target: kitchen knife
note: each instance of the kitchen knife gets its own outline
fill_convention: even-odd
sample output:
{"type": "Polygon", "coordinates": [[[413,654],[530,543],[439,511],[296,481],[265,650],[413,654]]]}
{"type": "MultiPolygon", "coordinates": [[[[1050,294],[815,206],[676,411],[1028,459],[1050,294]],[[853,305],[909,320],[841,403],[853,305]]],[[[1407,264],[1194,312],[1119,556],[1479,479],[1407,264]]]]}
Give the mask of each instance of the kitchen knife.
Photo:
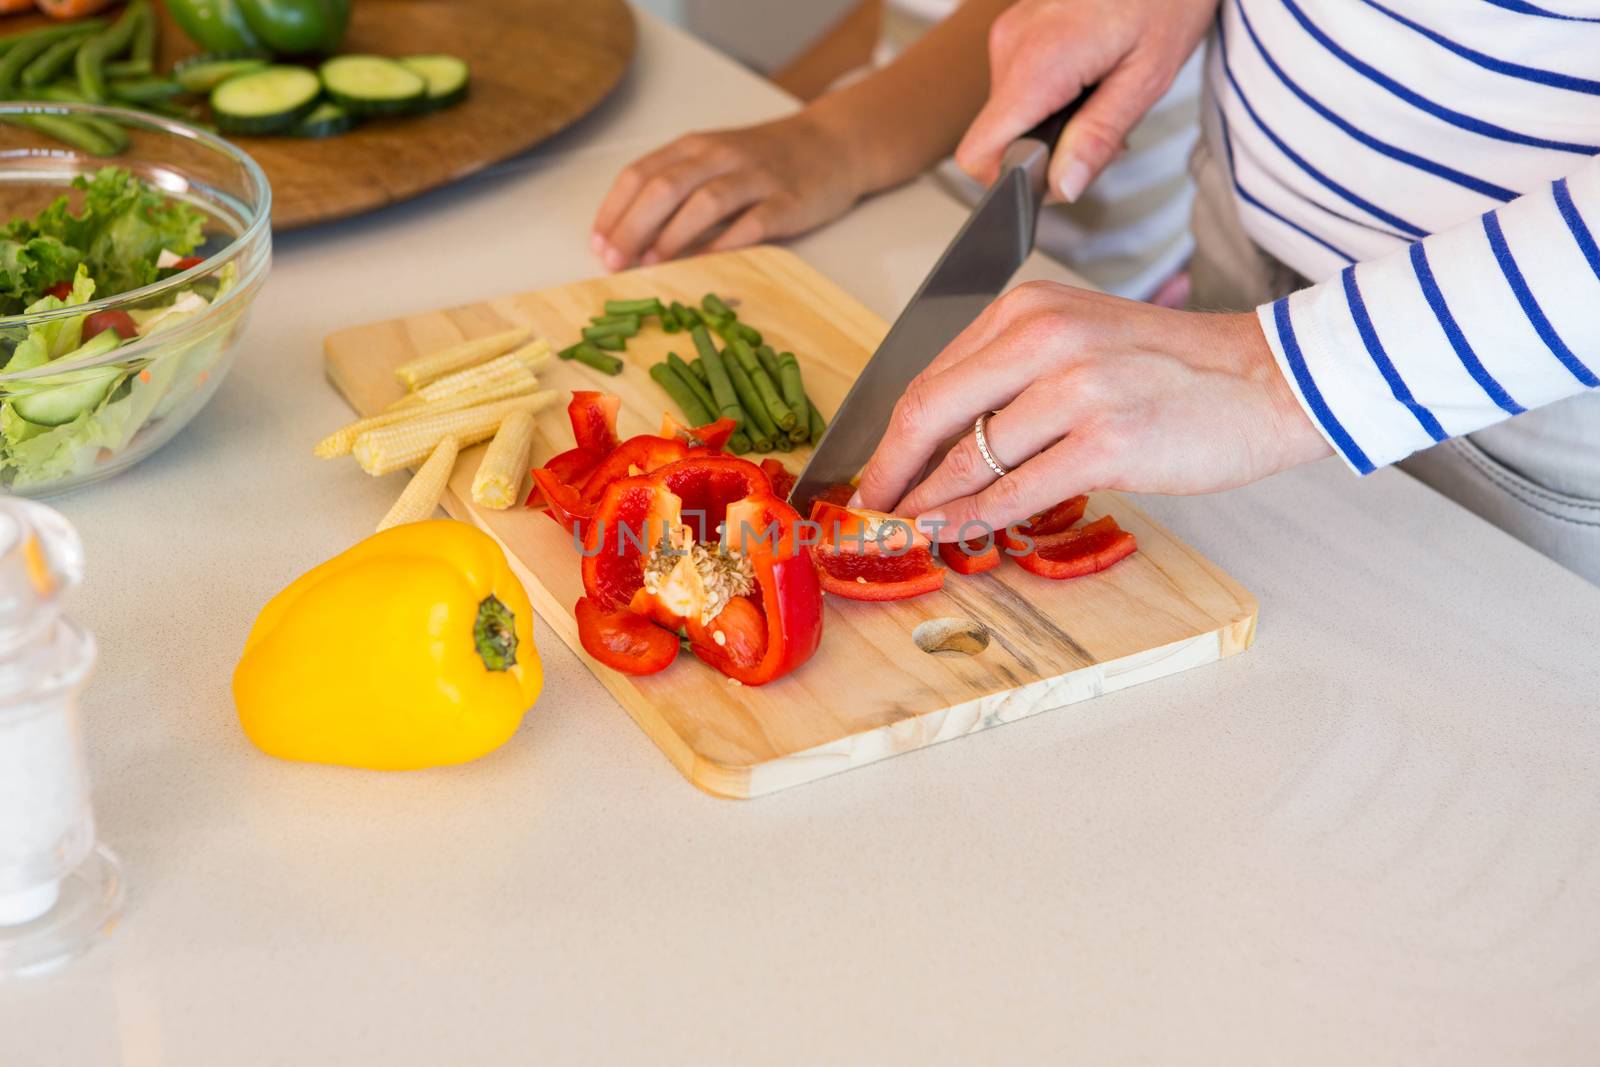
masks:
{"type": "Polygon", "coordinates": [[[789,500],[805,516],[816,495],[830,486],[851,481],[874,452],[888,426],[892,410],[909,383],[1000,294],[1034,247],[1037,218],[1043,201],[1050,154],[1068,122],[1089,95],[1091,88],[1024,134],[1003,155],[1000,176],[979,203],[857,378],[791,491],[789,500]]]}

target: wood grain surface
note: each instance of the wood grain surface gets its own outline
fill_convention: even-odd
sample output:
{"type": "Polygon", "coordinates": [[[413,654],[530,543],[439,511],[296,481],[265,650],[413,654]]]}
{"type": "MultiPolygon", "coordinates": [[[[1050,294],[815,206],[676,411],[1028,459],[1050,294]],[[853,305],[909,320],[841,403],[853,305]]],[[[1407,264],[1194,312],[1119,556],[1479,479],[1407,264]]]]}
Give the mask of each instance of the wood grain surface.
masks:
{"type": "MultiPolygon", "coordinates": [[[[897,603],[869,604],[826,598],[824,638],[817,656],[793,675],[761,688],[735,686],[687,653],[660,675],[634,679],[596,664],[581,651],[571,610],[582,591],[577,552],[568,534],[535,510],[490,511],[470,504],[470,485],[481,448],[463,454],[445,501],[448,513],[488,530],[506,548],[537,609],[556,634],[581,657],[685,776],[709,793],[751,797],[1244,651],[1253,637],[1257,602],[1236,581],[1114,493],[1094,497],[1088,517],[1110,514],[1139,538],[1140,552],[1101,574],[1062,583],[1037,577],[1008,562],[985,576],[948,575],[943,592],[897,603]],[[983,650],[928,652],[921,647],[950,632],[958,635],[944,644],[983,650]]],[[[655,296],[692,302],[710,290],[738,302],[742,318],[800,357],[811,396],[831,414],[886,329],[882,321],[786,250],[765,247],[692,259],[342,331],[326,338],[328,376],[359,413],[371,414],[402,394],[391,370],[404,360],[454,342],[527,323],[558,347],[568,345],[605,300],[655,296]]],[[[604,388],[622,396],[621,434],[654,432],[668,401],[646,372],[669,351],[693,348],[686,338],[651,328],[629,343],[623,375],[610,379],[575,363],[554,362],[541,377],[548,388],[604,388]]],[[[535,462],[572,445],[563,405],[540,414],[535,462]]],[[[796,471],[809,450],[782,457],[796,471]]]]}
{"type": "MultiPolygon", "coordinates": [[[[263,167],[273,187],[275,228],[287,230],[370,211],[455,181],[539,144],[591,111],[621,79],[635,48],[635,22],[625,0],[356,0],[350,30],[339,51],[394,56],[447,51],[471,65],[470,95],[463,104],[436,114],[370,122],[345,135],[321,140],[234,137],[263,167]]],[[[161,50],[162,69],[197,50],[157,2],[163,18],[161,50]]],[[[41,15],[0,20],[0,34],[20,32],[48,22],[41,15]]]]}

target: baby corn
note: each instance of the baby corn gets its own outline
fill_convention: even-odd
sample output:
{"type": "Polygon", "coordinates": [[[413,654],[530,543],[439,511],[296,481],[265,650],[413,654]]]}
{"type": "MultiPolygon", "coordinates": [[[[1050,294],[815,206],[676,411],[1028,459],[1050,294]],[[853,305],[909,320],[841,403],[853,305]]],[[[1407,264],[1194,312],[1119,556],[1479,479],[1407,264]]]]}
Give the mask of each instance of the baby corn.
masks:
{"type": "Polygon", "coordinates": [[[459,452],[459,445],[454,437],[446,437],[439,441],[390,510],[378,524],[377,531],[381,532],[397,525],[425,520],[431,517],[439,504],[452,472],[459,452]]]}
{"type": "Polygon", "coordinates": [[[532,330],[523,326],[514,329],[452,345],[409,361],[395,369],[396,376],[407,389],[416,389],[447,374],[472,366],[508,352],[527,341],[532,330]]]}
{"type": "Polygon", "coordinates": [[[349,454],[356,440],[364,433],[437,414],[460,410],[534,392],[537,388],[537,378],[528,372],[522,380],[508,380],[500,384],[457,394],[428,405],[389,409],[376,415],[354,421],[325,438],[315,446],[314,454],[322,458],[334,458],[349,454]]]}
{"type": "Polygon", "coordinates": [[[480,462],[472,484],[472,499],[480,505],[495,509],[506,509],[516,502],[529,461],[534,432],[534,419],[531,412],[519,411],[509,415],[504,419],[480,462]]]}
{"type": "Polygon", "coordinates": [[[516,350],[473,367],[443,376],[405,396],[391,405],[389,410],[401,410],[438,402],[459,394],[505,382],[533,378],[533,370],[543,365],[551,356],[548,341],[538,339],[516,350]]]}
{"type": "Polygon", "coordinates": [[[504,417],[516,411],[536,411],[556,401],[558,394],[553,390],[542,390],[532,394],[449,412],[434,414],[424,413],[418,418],[365,432],[356,439],[351,451],[362,468],[374,476],[386,474],[422,461],[444,437],[454,437],[463,448],[493,437],[504,417]]]}

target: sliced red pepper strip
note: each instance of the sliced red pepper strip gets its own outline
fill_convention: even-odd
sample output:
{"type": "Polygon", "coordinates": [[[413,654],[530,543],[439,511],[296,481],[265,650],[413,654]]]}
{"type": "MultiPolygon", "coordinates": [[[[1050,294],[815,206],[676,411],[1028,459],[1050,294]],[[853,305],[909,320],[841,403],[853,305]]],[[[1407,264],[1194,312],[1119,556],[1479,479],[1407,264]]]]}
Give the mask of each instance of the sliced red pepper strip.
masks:
{"type": "Polygon", "coordinates": [[[605,457],[606,453],[583,447],[576,447],[553,456],[543,467],[564,483],[575,488],[580,487],[587,478],[605,457]]]}
{"type": "Polygon", "coordinates": [[[568,413],[577,447],[591,450],[606,455],[617,447],[616,421],[621,402],[620,397],[605,392],[581,390],[574,392],[568,407],[568,413]]]}
{"type": "Polygon", "coordinates": [[[666,531],[686,525],[701,544],[718,542],[719,529],[727,534],[725,543],[748,559],[756,587],[749,596],[730,600],[710,623],[687,619],[692,648],[700,658],[724,674],[750,686],[779,679],[809,659],[820,643],[822,604],[816,573],[798,538],[798,514],[771,493],[770,482],[755,464],[730,456],[691,456],[642,476],[614,481],[605,491],[585,539],[583,574],[587,596],[602,610],[631,606],[637,618],[676,619],[643,590],[644,557],[666,531]]]}
{"type": "Polygon", "coordinates": [[[898,553],[915,546],[928,547],[929,541],[909,520],[887,513],[858,508],[849,508],[818,499],[813,504],[809,519],[819,527],[820,545],[844,552],[898,553]]]}
{"type": "Polygon", "coordinates": [[[1037,539],[1033,551],[1014,557],[1019,565],[1030,572],[1051,579],[1067,579],[1094,573],[1106,569],[1135,551],[1138,545],[1133,535],[1119,527],[1113,517],[1105,516],[1081,528],[1043,535],[1037,539]]]}
{"type": "Polygon", "coordinates": [[[582,647],[593,657],[613,669],[635,675],[653,674],[662,670],[673,662],[679,649],[677,634],[656,625],[644,616],[625,609],[607,611],[587,597],[581,597],[574,607],[582,647]]]}
{"type": "Polygon", "coordinates": [[[679,422],[668,413],[664,413],[659,437],[683,441],[692,451],[701,450],[709,454],[721,453],[737,428],[737,424],[732,418],[721,418],[701,426],[690,428],[679,422]]]}
{"type": "Polygon", "coordinates": [[[533,507],[539,499],[547,506],[550,517],[560,525],[577,535],[581,535],[586,528],[592,512],[582,503],[576,490],[561,480],[548,468],[534,468],[530,473],[534,486],[527,505],[533,507]]]}
{"type": "Polygon", "coordinates": [[[1031,549],[1031,541],[1049,535],[1066,531],[1083,517],[1088,500],[1088,496],[1080,495],[1062,501],[1030,517],[1026,522],[1013,524],[998,533],[1001,546],[1014,555],[1024,554],[1031,549]]]}
{"type": "Polygon", "coordinates": [[[1001,561],[1001,555],[996,539],[987,535],[958,542],[943,542],[938,545],[939,556],[946,566],[957,573],[967,575],[983,573],[998,567],[1001,561]]]}
{"type": "Polygon", "coordinates": [[[836,551],[819,546],[811,550],[823,591],[845,599],[869,601],[885,601],[906,599],[938,590],[943,586],[946,570],[935,563],[928,547],[918,546],[898,555],[836,551]]]}
{"type": "Polygon", "coordinates": [[[797,479],[780,461],[770,457],[762,460],[759,467],[767,476],[772,487],[773,494],[783,500],[787,500],[791,491],[796,483],[797,479]]]}

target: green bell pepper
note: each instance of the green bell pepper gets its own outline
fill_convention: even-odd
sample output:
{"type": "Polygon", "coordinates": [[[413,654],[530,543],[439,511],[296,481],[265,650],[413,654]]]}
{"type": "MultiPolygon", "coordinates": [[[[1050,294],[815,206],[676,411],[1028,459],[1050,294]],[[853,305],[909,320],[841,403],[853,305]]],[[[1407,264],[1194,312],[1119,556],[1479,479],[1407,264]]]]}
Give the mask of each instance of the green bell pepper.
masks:
{"type": "Polygon", "coordinates": [[[209,53],[235,53],[263,50],[264,44],[246,20],[240,0],[165,0],[168,10],[185,34],[209,53]]]}
{"type": "Polygon", "coordinates": [[[331,52],[345,35],[351,12],[351,0],[237,0],[248,26],[261,41],[274,52],[292,55],[331,52]]]}

